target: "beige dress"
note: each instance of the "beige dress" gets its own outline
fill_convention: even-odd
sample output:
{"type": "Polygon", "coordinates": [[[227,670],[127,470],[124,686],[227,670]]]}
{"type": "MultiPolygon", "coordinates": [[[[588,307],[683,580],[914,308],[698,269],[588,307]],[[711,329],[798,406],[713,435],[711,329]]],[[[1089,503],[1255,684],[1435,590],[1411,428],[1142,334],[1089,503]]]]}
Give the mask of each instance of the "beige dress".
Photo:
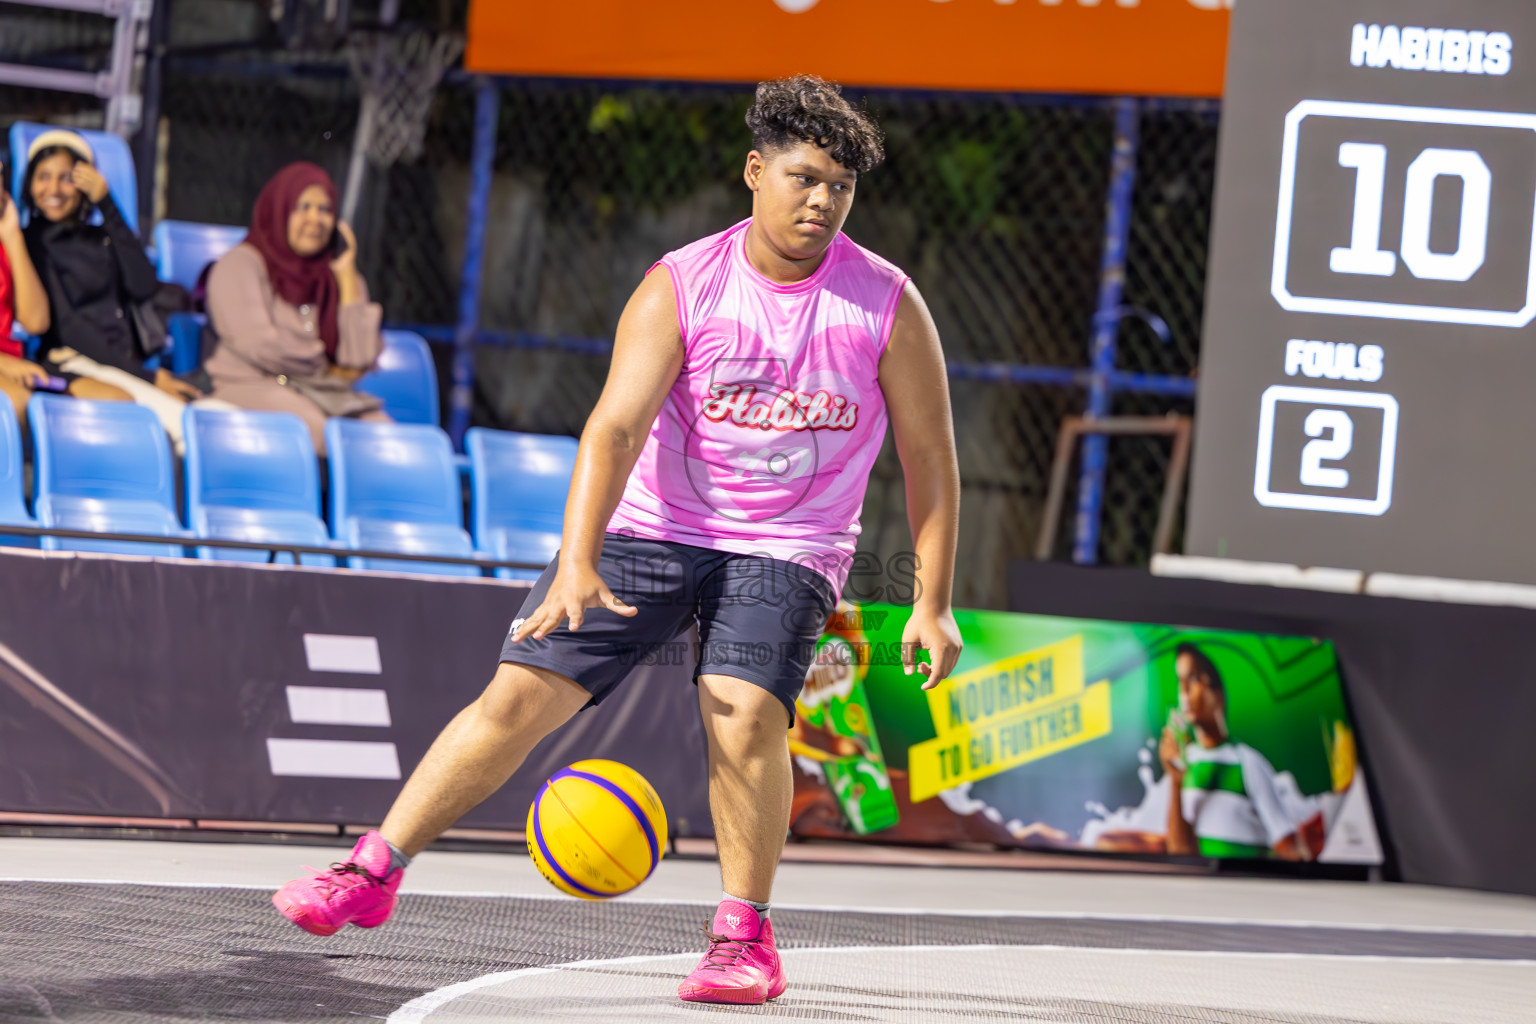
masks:
{"type": "MultiPolygon", "coordinates": [[[[205,303],[216,340],[215,348],[204,365],[213,382],[213,397],[247,409],[288,412],[300,416],[308,425],[318,452],[324,454],[324,413],[313,401],[284,384],[287,378],[320,376],[332,366],[319,332],[318,310],[307,305],[293,306],[274,292],[263,257],[252,246],[242,243],[219,260],[210,272],[205,303]]],[[[364,283],[361,300],[341,307],[338,313],[339,338],[334,363],[339,367],[365,370],[372,367],[383,349],[381,306],[370,301],[364,283]]],[[[383,413],[367,413],[361,418],[387,420],[383,413]]]]}

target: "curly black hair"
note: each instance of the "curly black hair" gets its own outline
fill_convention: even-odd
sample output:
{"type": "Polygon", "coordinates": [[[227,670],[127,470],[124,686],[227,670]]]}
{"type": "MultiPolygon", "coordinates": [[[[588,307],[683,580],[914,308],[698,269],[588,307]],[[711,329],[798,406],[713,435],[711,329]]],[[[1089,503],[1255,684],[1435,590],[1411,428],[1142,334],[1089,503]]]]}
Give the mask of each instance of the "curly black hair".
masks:
{"type": "Polygon", "coordinates": [[[746,115],[746,123],[751,130],[756,148],[761,151],[782,150],[803,142],[810,142],[824,149],[840,164],[859,173],[869,172],[884,160],[883,134],[878,125],[863,111],[854,108],[841,94],[841,87],[813,75],[798,75],[787,78],[762,82],[757,87],[755,100],[746,115]]]}

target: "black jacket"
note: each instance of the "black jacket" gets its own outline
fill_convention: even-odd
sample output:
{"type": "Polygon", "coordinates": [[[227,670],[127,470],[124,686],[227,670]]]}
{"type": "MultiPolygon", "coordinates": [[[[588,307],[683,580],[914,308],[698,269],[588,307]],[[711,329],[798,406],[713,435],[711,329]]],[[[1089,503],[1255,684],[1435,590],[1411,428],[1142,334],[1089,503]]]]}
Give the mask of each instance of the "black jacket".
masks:
{"type": "Polygon", "coordinates": [[[27,247],[50,299],[51,327],[43,338],[41,352],[45,357],[53,347],[66,346],[100,363],[116,367],[152,382],[156,372],[144,369],[145,358],[133,327],[132,305],[152,298],[158,287],[155,269],[109,195],[96,205],[104,220],[100,226],[77,222],[52,223],[35,214],[25,231],[27,247]]]}

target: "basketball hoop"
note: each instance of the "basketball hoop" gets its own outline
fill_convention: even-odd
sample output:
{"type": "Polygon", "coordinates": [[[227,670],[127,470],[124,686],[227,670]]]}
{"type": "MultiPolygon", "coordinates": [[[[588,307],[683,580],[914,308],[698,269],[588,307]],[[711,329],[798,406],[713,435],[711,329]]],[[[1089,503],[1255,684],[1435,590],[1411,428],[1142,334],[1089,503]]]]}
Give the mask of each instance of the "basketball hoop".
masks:
{"type": "Polygon", "coordinates": [[[417,159],[423,150],[427,123],[437,87],[446,69],[463,53],[464,37],[460,34],[420,31],[375,33],[355,40],[348,48],[349,60],[362,92],[357,126],[342,202],[342,218],[354,222],[368,161],[386,168],[404,159],[417,159]]]}
{"type": "Polygon", "coordinates": [[[465,49],[461,33],[438,33],[417,31],[370,34],[349,48],[350,62],[363,91],[358,132],[362,148],[368,158],[383,167],[421,156],[427,123],[438,84],[448,68],[465,49]]]}

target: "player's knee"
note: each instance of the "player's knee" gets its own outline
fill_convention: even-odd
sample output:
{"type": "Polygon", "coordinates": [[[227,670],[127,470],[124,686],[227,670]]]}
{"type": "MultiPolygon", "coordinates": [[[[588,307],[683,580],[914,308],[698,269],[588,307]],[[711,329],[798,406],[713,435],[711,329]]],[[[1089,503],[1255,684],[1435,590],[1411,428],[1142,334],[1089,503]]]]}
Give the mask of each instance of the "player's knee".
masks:
{"type": "Polygon", "coordinates": [[[765,752],[787,746],[787,717],[782,702],[770,692],[753,684],[732,678],[706,676],[700,680],[706,726],[717,744],[726,751],[765,752]]]}
{"type": "Polygon", "coordinates": [[[569,718],[587,701],[588,695],[570,680],[548,671],[511,663],[502,663],[493,679],[475,705],[477,713],[489,723],[501,729],[514,730],[536,728],[551,730],[569,718]]]}

